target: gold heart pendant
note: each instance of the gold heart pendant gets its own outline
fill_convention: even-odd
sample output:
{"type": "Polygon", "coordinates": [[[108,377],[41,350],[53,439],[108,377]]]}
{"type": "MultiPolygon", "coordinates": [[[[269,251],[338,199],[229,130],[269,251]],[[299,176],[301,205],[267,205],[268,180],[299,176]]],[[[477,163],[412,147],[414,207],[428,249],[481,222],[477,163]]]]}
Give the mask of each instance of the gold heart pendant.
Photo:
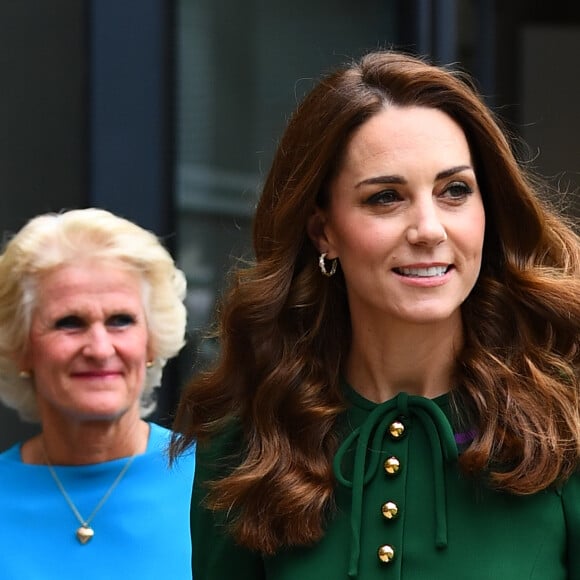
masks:
{"type": "Polygon", "coordinates": [[[94,535],[94,530],[90,527],[84,525],[79,527],[76,532],[76,536],[79,542],[84,545],[92,539],[94,535]]]}

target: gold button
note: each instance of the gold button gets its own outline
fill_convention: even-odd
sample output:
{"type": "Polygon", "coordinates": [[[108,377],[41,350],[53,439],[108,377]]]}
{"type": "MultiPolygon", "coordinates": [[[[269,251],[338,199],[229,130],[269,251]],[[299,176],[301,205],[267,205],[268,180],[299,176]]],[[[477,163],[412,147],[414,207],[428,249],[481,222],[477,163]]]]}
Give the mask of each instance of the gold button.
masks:
{"type": "Polygon", "coordinates": [[[405,431],[405,427],[403,423],[399,421],[394,421],[389,427],[389,431],[392,438],[394,439],[398,439],[402,437],[405,431]]]}
{"type": "Polygon", "coordinates": [[[392,476],[397,474],[400,469],[400,462],[398,458],[393,455],[385,460],[384,464],[384,469],[387,474],[392,476]]]}
{"type": "Polygon", "coordinates": [[[396,518],[399,510],[397,504],[390,501],[385,503],[381,507],[381,512],[384,518],[388,520],[392,520],[396,518]]]}
{"type": "Polygon", "coordinates": [[[384,545],[378,548],[378,557],[381,562],[387,564],[393,560],[395,556],[395,552],[393,547],[389,545],[384,545]]]}

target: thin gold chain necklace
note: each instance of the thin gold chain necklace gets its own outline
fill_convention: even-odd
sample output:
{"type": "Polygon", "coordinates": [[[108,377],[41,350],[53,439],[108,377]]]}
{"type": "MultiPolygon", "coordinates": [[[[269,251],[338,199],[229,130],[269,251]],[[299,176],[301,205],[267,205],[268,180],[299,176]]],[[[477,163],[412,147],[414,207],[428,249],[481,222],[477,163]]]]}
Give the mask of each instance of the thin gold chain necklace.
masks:
{"type": "Polygon", "coordinates": [[[46,450],[43,443],[43,451],[47,466],[52,477],[71,510],[81,525],[76,531],[76,536],[79,542],[84,545],[92,539],[95,534],[94,530],[90,525],[95,516],[103,506],[126,473],[136,456],[136,454],[131,456],[125,463],[116,478],[97,504],[88,518],[84,519],[64,487],[48,457],[46,450]]]}

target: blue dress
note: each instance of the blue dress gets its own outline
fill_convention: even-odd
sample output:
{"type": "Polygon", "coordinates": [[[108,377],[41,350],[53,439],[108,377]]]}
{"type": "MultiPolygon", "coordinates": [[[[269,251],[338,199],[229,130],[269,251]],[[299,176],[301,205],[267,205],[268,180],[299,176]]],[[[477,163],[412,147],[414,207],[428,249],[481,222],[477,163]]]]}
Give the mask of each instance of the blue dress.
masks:
{"type": "MultiPolygon", "coordinates": [[[[191,548],[188,513],[195,461],[193,453],[182,456],[174,467],[168,468],[166,451],[171,431],[151,423],[150,435],[146,453],[137,456],[118,485],[91,522],[95,537],[82,546],[75,536],[79,523],[60,491],[46,466],[22,463],[19,443],[0,455],[0,578],[9,580],[30,579],[100,579],[143,580],[165,578],[173,580],[191,579],[191,548]]],[[[104,463],[82,466],[54,467],[61,482],[82,516],[88,517],[120,472],[127,459],[123,458],[104,463]]]]}

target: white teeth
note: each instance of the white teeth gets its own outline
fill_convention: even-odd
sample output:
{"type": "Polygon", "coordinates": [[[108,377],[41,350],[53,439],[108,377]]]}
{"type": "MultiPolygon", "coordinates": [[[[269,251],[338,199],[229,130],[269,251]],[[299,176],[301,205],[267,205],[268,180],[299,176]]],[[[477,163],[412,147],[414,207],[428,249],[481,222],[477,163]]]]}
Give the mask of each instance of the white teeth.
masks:
{"type": "Polygon", "coordinates": [[[418,268],[398,268],[398,271],[402,274],[406,276],[427,277],[437,276],[441,276],[445,274],[448,268],[447,266],[432,266],[434,267],[418,268]]]}

